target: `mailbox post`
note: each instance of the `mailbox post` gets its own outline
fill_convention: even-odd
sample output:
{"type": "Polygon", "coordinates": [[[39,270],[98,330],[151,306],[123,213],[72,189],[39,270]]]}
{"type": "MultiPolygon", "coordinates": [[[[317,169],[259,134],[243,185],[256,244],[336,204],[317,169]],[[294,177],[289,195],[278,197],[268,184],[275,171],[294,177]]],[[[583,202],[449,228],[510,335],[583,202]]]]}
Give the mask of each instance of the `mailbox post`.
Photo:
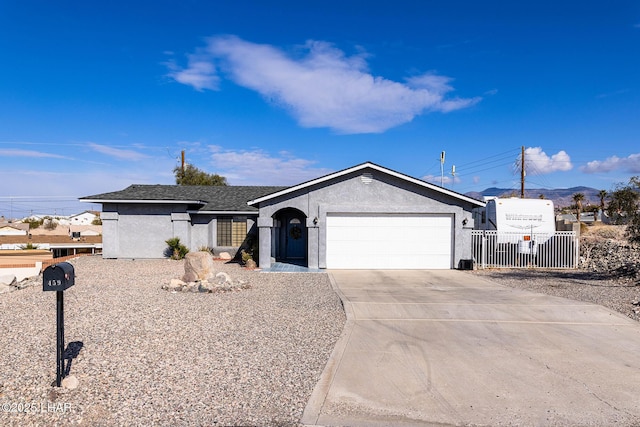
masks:
{"type": "Polygon", "coordinates": [[[61,262],[50,266],[45,269],[43,273],[43,291],[56,291],[57,349],[56,361],[57,365],[56,378],[56,386],[60,388],[62,379],[64,375],[64,351],[65,347],[64,332],[64,291],[74,285],[75,279],[74,268],[72,264],[65,262],[61,262]]]}

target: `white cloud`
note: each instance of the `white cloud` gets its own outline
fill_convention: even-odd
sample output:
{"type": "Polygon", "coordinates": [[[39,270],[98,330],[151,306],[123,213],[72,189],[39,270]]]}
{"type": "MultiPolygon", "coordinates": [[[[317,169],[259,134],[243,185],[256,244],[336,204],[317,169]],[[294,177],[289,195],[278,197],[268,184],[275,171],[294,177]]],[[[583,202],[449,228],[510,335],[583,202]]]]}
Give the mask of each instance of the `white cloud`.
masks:
{"type": "Polygon", "coordinates": [[[11,149],[0,149],[0,156],[9,157],[22,157],[45,158],[49,158],[68,159],[68,157],[60,155],[49,153],[31,150],[11,149]]]}
{"type": "Polygon", "coordinates": [[[264,97],[288,110],[303,127],[327,127],[341,133],[379,133],[396,126],[409,122],[418,115],[431,111],[448,112],[468,107],[477,103],[482,98],[444,98],[453,89],[450,85],[451,78],[430,73],[408,78],[404,84],[370,74],[367,68],[366,55],[362,53],[350,56],[326,42],[310,41],[300,48],[297,56],[289,55],[273,46],[248,42],[234,36],[209,37],[207,47],[189,56],[187,68],[181,69],[171,62],[169,77],[200,90],[206,89],[217,90],[219,86],[217,70],[221,70],[238,85],[254,90],[264,97]]]}
{"type": "Polygon", "coordinates": [[[170,70],[168,76],[178,82],[184,84],[194,87],[197,91],[202,91],[205,89],[214,90],[218,90],[220,79],[216,73],[216,68],[207,54],[202,52],[198,52],[187,56],[188,60],[188,68],[182,69],[176,65],[174,61],[169,61],[166,64],[170,70]]]}
{"type": "MultiPolygon", "coordinates": [[[[573,167],[570,157],[564,150],[562,150],[555,154],[549,156],[543,151],[541,147],[530,147],[525,149],[525,169],[528,175],[541,175],[561,171],[570,171],[573,167]]],[[[521,159],[518,159],[517,163],[518,169],[520,166],[521,159]]]]}
{"type": "Polygon", "coordinates": [[[442,176],[440,175],[427,175],[422,177],[422,180],[438,185],[444,184],[444,186],[461,182],[461,179],[458,177],[454,177],[447,175],[442,176]]]}
{"type": "Polygon", "coordinates": [[[113,157],[123,160],[137,161],[150,157],[142,153],[136,151],[116,148],[109,146],[93,143],[87,143],[87,146],[97,152],[113,157]]]}
{"type": "Polygon", "coordinates": [[[211,159],[216,173],[224,176],[231,185],[292,185],[307,181],[334,172],[330,169],[313,167],[316,162],[310,160],[298,158],[287,152],[281,152],[275,157],[260,149],[248,150],[233,150],[225,149],[219,146],[211,146],[211,159]]]}
{"type": "MultiPolygon", "coordinates": [[[[118,158],[108,158],[100,164],[81,158],[71,159],[67,157],[27,150],[0,150],[0,157],[9,159],[0,170],[0,182],[12,184],[0,187],[0,211],[0,215],[20,217],[27,215],[31,212],[43,214],[65,214],[79,213],[87,209],[101,209],[99,204],[80,203],[75,198],[124,189],[132,184],[175,184],[175,178],[172,171],[176,164],[176,159],[163,152],[157,156],[144,155],[145,158],[134,158],[140,163],[135,163],[135,167],[131,167],[132,163],[122,161],[118,158]],[[34,157],[50,157],[54,159],[64,159],[64,167],[60,167],[60,160],[40,162],[36,167],[34,157]],[[7,157],[9,154],[27,156],[25,159],[7,157]],[[2,201],[13,197],[17,197],[10,205],[2,201]]],[[[111,154],[125,155],[129,159],[138,153],[119,150],[111,154]]],[[[76,145],[87,148],[86,143],[76,145]]],[[[77,152],[75,148],[69,152],[77,152]]]]}
{"type": "Polygon", "coordinates": [[[597,160],[589,162],[584,166],[580,168],[581,171],[587,173],[603,173],[620,170],[630,173],[640,173],[640,153],[632,154],[625,158],[620,158],[616,156],[612,156],[602,161],[597,160]]]}

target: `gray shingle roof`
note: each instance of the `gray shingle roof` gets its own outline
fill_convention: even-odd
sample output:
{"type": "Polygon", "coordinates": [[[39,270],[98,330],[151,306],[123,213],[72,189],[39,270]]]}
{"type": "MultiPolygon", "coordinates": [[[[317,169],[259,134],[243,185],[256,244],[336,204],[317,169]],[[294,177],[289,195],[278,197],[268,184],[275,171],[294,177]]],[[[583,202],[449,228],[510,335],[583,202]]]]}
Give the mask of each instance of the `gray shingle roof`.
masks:
{"type": "Polygon", "coordinates": [[[191,186],[169,185],[146,185],[134,184],[120,191],[104,193],[80,198],[81,201],[93,200],[106,202],[131,201],[137,201],[141,203],[162,201],[173,202],[192,202],[199,205],[198,211],[257,211],[257,208],[247,205],[247,201],[282,190],[288,187],[270,186],[191,186]]]}

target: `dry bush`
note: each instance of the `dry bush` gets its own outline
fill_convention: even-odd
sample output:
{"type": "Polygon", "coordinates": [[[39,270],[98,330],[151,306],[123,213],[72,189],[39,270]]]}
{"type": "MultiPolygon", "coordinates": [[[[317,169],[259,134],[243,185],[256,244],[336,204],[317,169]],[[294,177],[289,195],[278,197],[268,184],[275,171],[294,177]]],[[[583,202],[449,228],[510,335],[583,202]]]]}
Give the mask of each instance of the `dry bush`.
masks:
{"type": "Polygon", "coordinates": [[[605,239],[610,239],[622,241],[626,241],[625,232],[626,234],[626,226],[622,225],[595,224],[585,228],[582,232],[582,237],[597,237],[605,239]]]}

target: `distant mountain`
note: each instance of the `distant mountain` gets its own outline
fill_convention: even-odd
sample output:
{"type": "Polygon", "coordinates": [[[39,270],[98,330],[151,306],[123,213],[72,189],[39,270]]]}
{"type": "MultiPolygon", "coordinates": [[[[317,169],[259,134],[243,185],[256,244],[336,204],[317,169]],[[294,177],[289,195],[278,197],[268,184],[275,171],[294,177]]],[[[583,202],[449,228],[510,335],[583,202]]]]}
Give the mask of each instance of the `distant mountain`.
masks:
{"type": "MultiPolygon", "coordinates": [[[[579,186],[563,189],[525,189],[525,198],[540,198],[541,194],[546,199],[551,199],[554,203],[555,207],[564,207],[572,205],[574,203],[572,198],[574,194],[581,193],[585,196],[583,205],[594,204],[600,204],[599,190],[594,188],[579,186]]],[[[465,193],[465,195],[482,201],[485,196],[510,197],[520,197],[520,191],[512,189],[491,187],[486,189],[481,192],[471,192],[465,193]]]]}

